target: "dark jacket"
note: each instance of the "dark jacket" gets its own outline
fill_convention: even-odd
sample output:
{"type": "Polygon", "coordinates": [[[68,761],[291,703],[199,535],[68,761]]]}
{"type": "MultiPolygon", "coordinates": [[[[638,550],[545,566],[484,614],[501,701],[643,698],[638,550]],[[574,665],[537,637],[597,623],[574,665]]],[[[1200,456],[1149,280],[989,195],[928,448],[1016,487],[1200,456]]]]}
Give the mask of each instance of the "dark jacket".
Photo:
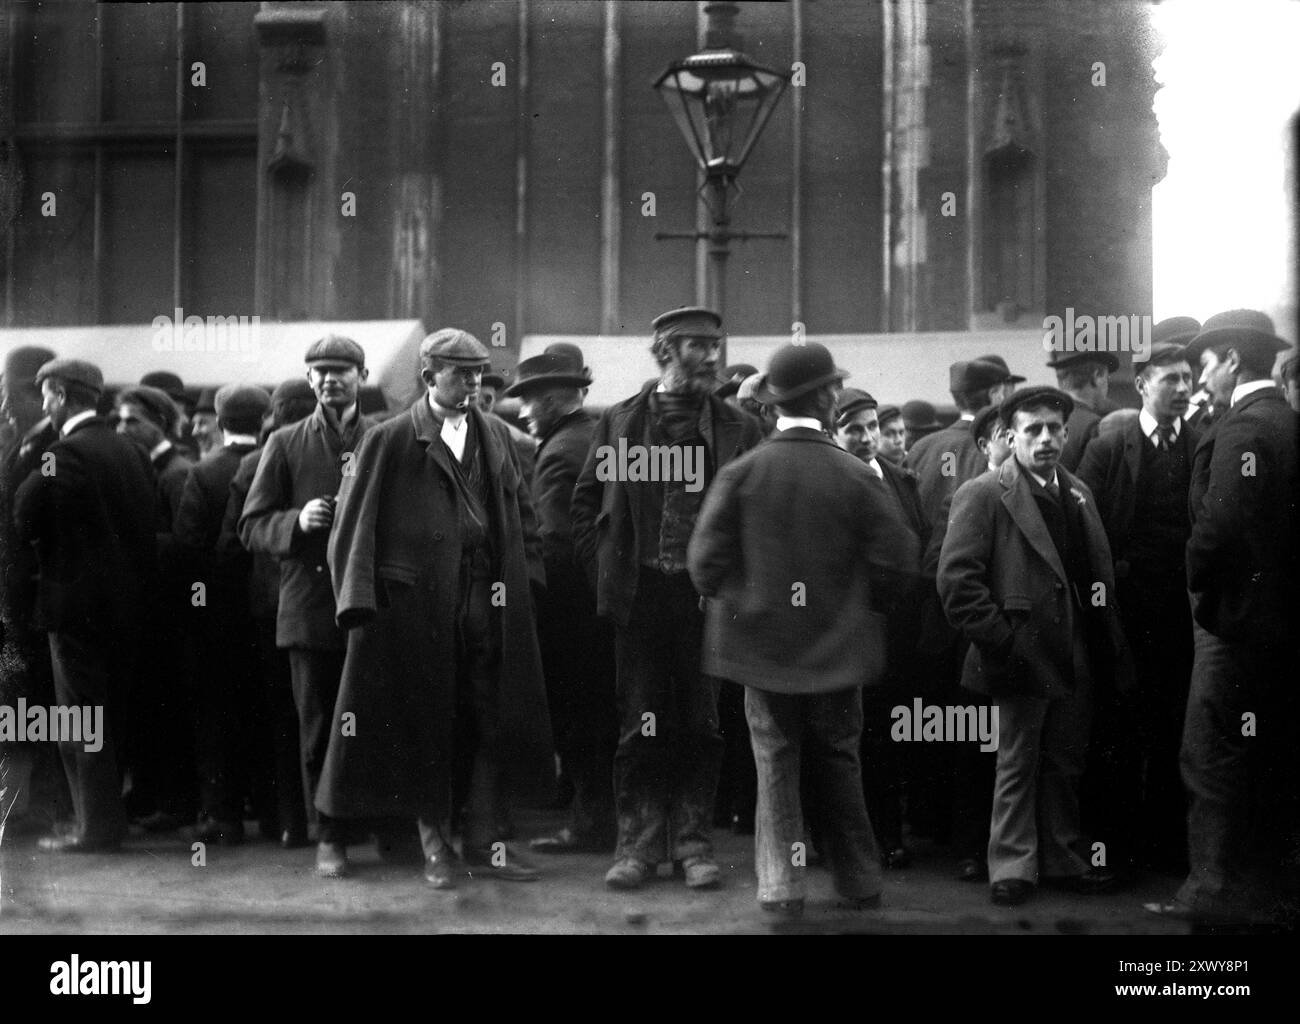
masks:
{"type": "MultiPolygon", "coordinates": [[[[628,445],[644,444],[650,397],[659,381],[649,381],[639,393],[605,410],[599,421],[573,496],[573,533],[578,556],[594,583],[599,613],[620,625],[626,625],[637,589],[642,558],[648,554],[647,539],[640,536],[642,497],[659,484],[622,481],[600,482],[596,475],[601,445],[617,446],[619,438],[627,438],[628,445]]],[[[708,413],[702,417],[702,431],[713,473],[764,440],[756,419],[711,394],[707,399],[708,413]]]]}
{"type": "Polygon", "coordinates": [[[1300,606],[1300,488],[1297,444],[1300,420],[1277,388],[1251,392],[1216,420],[1207,491],[1200,501],[1187,547],[1187,573],[1195,620],[1207,631],[1225,640],[1277,645],[1293,635],[1300,606]]]}
{"type": "Polygon", "coordinates": [[[101,417],[92,415],[50,446],[52,473],[35,469],[19,488],[15,498],[15,523],[19,542],[34,544],[40,572],[36,596],[36,624],[49,632],[112,634],[129,630],[147,614],[147,599],[156,586],[155,486],[148,457],[138,446],[113,432],[101,417]]]}
{"type": "Polygon", "coordinates": [[[532,491],[548,580],[558,573],[571,574],[579,568],[574,547],[572,509],[574,487],[587,456],[596,427],[596,420],[584,410],[580,409],[560,419],[538,445],[532,483],[532,491]]]}
{"type": "Polygon", "coordinates": [[[1072,412],[1066,423],[1067,431],[1067,440],[1060,457],[1060,465],[1072,473],[1076,472],[1087,448],[1098,436],[1101,418],[1122,407],[1103,398],[1095,407],[1075,398],[1072,412]]]}
{"type": "Polygon", "coordinates": [[[919,564],[919,543],[881,481],[861,462],[815,430],[799,427],[773,433],[766,443],[721,469],[709,490],[689,546],[690,574],[698,592],[712,599],[707,604],[702,671],[745,685],[785,694],[812,694],[875,684],[883,671],[886,652],[885,620],[872,607],[872,579],[880,570],[895,571],[919,564]]]}
{"type": "Polygon", "coordinates": [[[938,518],[946,501],[962,483],[985,471],[988,458],[979,450],[971,431],[972,420],[959,419],[947,427],[919,439],[905,457],[904,466],[917,474],[919,498],[927,519],[932,523],[938,518]]]}
{"type": "Polygon", "coordinates": [[[279,601],[280,575],[279,562],[264,551],[248,552],[239,538],[238,525],[264,449],[259,447],[244,455],[231,481],[225,514],[217,544],[217,557],[220,562],[232,563],[251,558],[249,573],[249,609],[255,619],[275,619],[279,601]]]}
{"type": "Polygon", "coordinates": [[[357,445],[375,421],[359,415],[342,438],[328,423],[319,403],[311,415],[269,435],[239,522],[239,536],[249,551],[265,553],[280,560],[280,588],[276,641],[278,647],[341,651],[347,640],[336,624],[333,591],[326,562],[328,529],[304,534],[297,524],[300,511],[311,499],[337,495],[357,445]]]}
{"type": "MultiPolygon", "coordinates": [[[[347,631],[347,654],[335,709],[331,739],[316,800],[319,809],[333,816],[418,815],[441,803],[452,773],[452,732],[456,717],[457,615],[460,599],[461,541],[454,467],[426,399],[421,398],[406,412],[370,429],[355,452],[356,473],[343,481],[328,549],[340,627],[347,631]],[[342,715],[355,714],[355,735],[343,735],[342,715]]],[[[501,421],[471,408],[469,422],[485,460],[489,492],[490,546],[497,553],[502,605],[493,604],[502,643],[497,698],[497,749],[509,755],[501,766],[516,797],[526,800],[548,793],[555,775],[551,733],[531,600],[531,586],[544,580],[536,522],[512,440],[501,421]]]]}
{"type": "Polygon", "coordinates": [[[200,578],[217,574],[226,577],[237,577],[242,581],[249,568],[249,563],[243,559],[218,558],[218,544],[229,499],[231,483],[244,457],[254,450],[254,445],[238,444],[222,446],[192,468],[185,486],[176,518],[174,532],[175,542],[186,553],[200,578]]]}
{"type": "MultiPolygon", "coordinates": [[[[1128,565],[1123,560],[1128,547],[1144,446],[1152,443],[1143,433],[1139,420],[1135,418],[1125,424],[1121,430],[1094,439],[1085,450],[1077,474],[1088,486],[1096,498],[1116,566],[1117,577],[1127,576],[1128,565]]],[[[1182,447],[1190,469],[1201,434],[1184,421],[1174,444],[1182,447]]]]}
{"type": "MultiPolygon", "coordinates": [[[[980,693],[1054,696],[1074,685],[1074,605],[1065,569],[1031,491],[1029,480],[1013,455],[995,472],[988,472],[964,484],[955,494],[940,558],[937,584],[948,620],[972,643],[963,667],[962,686],[980,693]],[[1011,651],[1011,657],[993,659],[992,653],[1011,651]]],[[[1078,502],[1086,537],[1089,577],[1104,586],[1104,616],[1109,649],[1104,664],[1092,668],[1114,676],[1099,681],[1125,691],[1133,686],[1132,663],[1119,621],[1111,555],[1095,499],[1084,483],[1058,467],[1057,473],[1063,501],[1078,502]]]]}

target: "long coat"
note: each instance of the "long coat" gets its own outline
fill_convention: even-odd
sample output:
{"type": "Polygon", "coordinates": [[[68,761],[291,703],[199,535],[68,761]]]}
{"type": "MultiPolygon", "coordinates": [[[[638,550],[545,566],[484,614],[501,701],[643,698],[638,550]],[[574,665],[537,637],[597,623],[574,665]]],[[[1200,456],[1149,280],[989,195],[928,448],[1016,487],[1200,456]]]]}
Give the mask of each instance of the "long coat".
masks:
{"type": "Polygon", "coordinates": [[[712,599],[707,603],[703,672],[745,685],[778,693],[804,695],[853,688],[879,681],[887,651],[883,617],[873,611],[872,579],[882,572],[896,572],[920,565],[920,543],[887,488],[862,462],[813,429],[797,427],[774,433],[766,443],[722,469],[708,491],[689,548],[689,570],[697,591],[712,599]]]}
{"type": "MultiPolygon", "coordinates": [[[[1121,430],[1093,439],[1085,450],[1077,473],[1097,498],[1101,516],[1116,563],[1117,575],[1126,576],[1128,567],[1124,559],[1131,529],[1142,462],[1143,446],[1152,442],[1143,434],[1140,421],[1136,417],[1124,424],[1121,430]]],[[[1200,433],[1184,421],[1174,444],[1181,446],[1190,471],[1193,455],[1200,439],[1200,433]]]]}
{"type": "Polygon", "coordinates": [[[280,586],[276,638],[277,647],[341,651],[347,642],[335,623],[334,598],[326,562],[327,530],[304,534],[298,526],[299,511],[312,499],[338,495],[345,472],[363,435],[375,424],[371,418],[359,416],[342,437],[327,421],[319,403],[309,417],[274,431],[267,440],[239,522],[239,537],[250,551],[267,554],[280,561],[280,586]]]}
{"type": "Polygon", "coordinates": [[[592,416],[584,410],[579,409],[561,419],[538,445],[532,481],[532,488],[548,581],[558,573],[570,576],[579,571],[573,540],[572,502],[575,483],[585,461],[596,425],[592,416]]]}
{"type": "MultiPolygon", "coordinates": [[[[972,643],[963,667],[962,686],[980,693],[1049,697],[1065,692],[1073,685],[1075,607],[1065,569],[1018,461],[1012,456],[995,472],[987,472],[961,486],[954,497],[939,562],[937,585],[949,621],[972,643]],[[1006,649],[1013,644],[1017,657],[994,669],[982,652],[1006,649]]],[[[1108,640],[1107,665],[1092,667],[1113,670],[1115,678],[1100,681],[1123,691],[1133,688],[1133,667],[1118,616],[1111,553],[1094,497],[1083,482],[1058,466],[1057,473],[1063,501],[1079,502],[1087,545],[1089,579],[1104,586],[1105,634],[1108,640]]]]}
{"type": "Polygon", "coordinates": [[[947,427],[920,439],[905,456],[904,466],[917,473],[919,497],[927,518],[933,523],[938,517],[944,504],[961,484],[985,471],[988,458],[980,452],[972,433],[972,420],[959,419],[947,427]]]}
{"type": "MultiPolygon", "coordinates": [[[[643,444],[649,408],[649,398],[659,381],[650,381],[634,396],[607,409],[598,422],[586,460],[574,490],[573,505],[574,540],[578,556],[594,582],[599,614],[625,626],[628,621],[638,585],[641,562],[653,541],[640,535],[642,499],[658,484],[626,481],[601,482],[596,478],[601,446],[617,446],[619,438],[626,438],[629,445],[643,444]]],[[[710,394],[706,412],[701,418],[701,430],[711,464],[711,474],[764,440],[761,427],[755,418],[710,394]]]]}
{"type": "MultiPolygon", "coordinates": [[[[425,397],[404,413],[370,429],[355,453],[355,474],[344,479],[328,548],[339,626],[347,631],[347,650],[328,751],[315,800],[321,811],[335,817],[416,816],[444,804],[451,777],[456,699],[456,630],[461,581],[459,520],[452,459],[425,397]],[[355,716],[345,736],[343,715],[355,716]]],[[[532,504],[505,424],[472,408],[467,415],[486,463],[491,547],[498,557],[497,578],[504,586],[504,606],[497,607],[501,654],[497,709],[498,749],[509,756],[502,765],[509,791],[524,801],[547,795],[553,785],[555,761],[529,585],[545,581],[532,504]]]]}
{"type": "Polygon", "coordinates": [[[1300,420],[1276,387],[1247,394],[1215,421],[1208,487],[1201,499],[1187,547],[1187,572],[1196,622],[1223,640],[1276,644],[1293,635],[1300,598],[1300,491],[1297,436],[1300,420]]]}

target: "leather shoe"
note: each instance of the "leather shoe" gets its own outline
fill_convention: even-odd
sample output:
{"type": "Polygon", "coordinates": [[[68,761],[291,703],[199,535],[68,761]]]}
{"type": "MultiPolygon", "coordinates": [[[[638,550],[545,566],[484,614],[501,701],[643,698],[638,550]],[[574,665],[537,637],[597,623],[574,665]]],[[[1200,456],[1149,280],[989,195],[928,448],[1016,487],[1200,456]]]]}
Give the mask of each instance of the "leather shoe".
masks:
{"type": "Polygon", "coordinates": [[[463,856],[464,863],[469,869],[478,868],[481,875],[507,881],[529,882],[541,879],[541,871],[503,842],[497,842],[488,848],[466,849],[463,856]]]}
{"type": "Polygon", "coordinates": [[[717,864],[710,858],[702,856],[696,856],[684,860],[683,864],[686,886],[695,889],[709,889],[718,887],[721,881],[721,873],[717,864]]]}
{"type": "Polygon", "coordinates": [[[1044,887],[1081,895],[1092,895],[1110,892],[1118,887],[1118,879],[1114,873],[1104,869],[1093,868],[1081,875],[1069,876],[1044,877],[1040,880],[1044,887]]]}
{"type": "Polygon", "coordinates": [[[120,839],[91,839],[73,834],[68,835],[56,835],[41,837],[38,841],[38,847],[42,852],[59,853],[86,853],[113,852],[120,849],[120,839]]]}
{"type": "Polygon", "coordinates": [[[605,876],[605,884],[611,888],[627,890],[640,888],[644,883],[650,872],[650,865],[635,858],[628,857],[618,860],[607,872],[605,876]]]}
{"type": "Polygon", "coordinates": [[[424,867],[424,878],[434,889],[447,890],[456,888],[458,875],[464,867],[452,848],[444,847],[441,851],[427,858],[424,867]]]}
{"type": "Polygon", "coordinates": [[[958,862],[958,869],[955,877],[958,881],[967,882],[980,882],[987,881],[988,877],[987,866],[977,858],[966,858],[958,862]]]}
{"type": "Polygon", "coordinates": [[[285,829],[280,836],[280,846],[284,849],[292,849],[301,848],[309,845],[310,841],[306,831],[295,829],[285,829]]]}
{"type": "Polygon", "coordinates": [[[346,853],[346,849],[342,844],[329,842],[320,842],[317,847],[316,864],[316,873],[323,878],[342,878],[347,876],[349,865],[346,853]]]}
{"type": "Polygon", "coordinates": [[[545,854],[608,854],[614,844],[612,840],[608,842],[601,842],[591,837],[577,835],[572,829],[565,827],[554,835],[535,838],[529,841],[529,846],[534,852],[545,854]]]}
{"type": "Polygon", "coordinates": [[[776,901],[760,901],[761,910],[783,920],[798,920],[803,916],[805,908],[805,902],[802,898],[776,901]]]}
{"type": "Polygon", "coordinates": [[[195,829],[194,840],[206,843],[214,843],[224,846],[233,846],[242,844],[245,838],[244,827],[242,821],[222,821],[212,818],[207,818],[195,829]]]}
{"type": "Polygon", "coordinates": [[[1020,879],[1008,879],[992,883],[991,889],[991,899],[994,904],[1006,906],[1013,906],[1022,904],[1028,901],[1033,893],[1034,887],[1033,883],[1020,879]]]}

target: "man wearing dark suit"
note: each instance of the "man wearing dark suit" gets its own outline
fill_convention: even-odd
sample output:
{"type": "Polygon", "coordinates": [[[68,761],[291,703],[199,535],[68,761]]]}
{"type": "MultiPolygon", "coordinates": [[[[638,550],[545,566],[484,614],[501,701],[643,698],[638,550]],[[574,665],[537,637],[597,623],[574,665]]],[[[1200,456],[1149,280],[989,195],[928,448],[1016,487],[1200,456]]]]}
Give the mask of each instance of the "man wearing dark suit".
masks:
{"type": "MultiPolygon", "coordinates": [[[[12,508],[16,491],[30,473],[40,465],[42,455],[57,438],[57,432],[42,409],[42,394],[34,379],[40,367],[56,357],[51,350],[34,346],[23,346],[6,353],[0,391],[0,421],[14,430],[0,460],[0,633],[1,658],[7,669],[0,675],[0,703],[14,706],[20,696],[32,703],[49,704],[54,699],[47,635],[33,623],[37,572],[35,552],[16,538],[12,508]]],[[[0,818],[8,818],[7,829],[14,833],[21,829],[46,832],[61,811],[66,816],[67,804],[63,769],[55,753],[42,743],[0,742],[0,753],[5,757],[7,795],[0,803],[0,818]]]]}
{"type": "Polygon", "coordinates": [[[547,584],[546,598],[538,606],[538,633],[556,747],[564,774],[573,784],[574,796],[570,824],[555,835],[531,840],[531,849],[547,853],[590,852],[607,853],[613,849],[616,831],[613,801],[613,756],[618,737],[613,688],[614,667],[613,638],[609,623],[597,617],[595,601],[573,547],[572,492],[587,455],[596,421],[583,410],[584,395],[592,380],[579,351],[545,353],[522,362],[507,395],[521,399],[521,415],[538,441],[532,487],[547,584]]]}
{"type": "Polygon", "coordinates": [[[921,554],[929,539],[930,525],[920,504],[915,473],[879,457],[881,437],[877,402],[868,392],[847,387],[839,394],[834,423],[836,443],[865,464],[876,483],[883,484],[893,515],[905,526],[916,555],[915,564],[907,567],[910,586],[891,588],[889,605],[883,608],[888,620],[885,682],[863,690],[862,770],[867,806],[886,868],[904,868],[910,864],[911,854],[903,845],[903,797],[904,775],[903,750],[890,738],[892,708],[921,692],[921,680],[917,670],[917,629],[926,595],[934,590],[933,576],[927,583],[921,578],[921,554]]]}
{"type": "MultiPolygon", "coordinates": [[[[354,450],[373,422],[361,414],[358,402],[359,388],[368,375],[363,348],[352,339],[331,335],[312,343],[306,352],[307,378],[319,400],[315,412],[304,420],[274,432],[267,441],[239,523],[240,538],[250,551],[266,553],[280,560],[280,589],[276,643],[289,651],[295,702],[298,708],[304,785],[309,800],[314,800],[324,762],[346,650],[346,633],[336,624],[334,596],[326,555],[336,496],[345,473],[350,473],[354,450]]],[[[348,871],[344,830],[321,814],[316,868],[323,877],[340,877],[348,871]]]]}
{"type": "Polygon", "coordinates": [[[174,400],[163,389],[142,383],[117,394],[118,433],[138,443],[149,455],[157,490],[159,591],[148,626],[149,640],[145,651],[144,690],[138,734],[146,743],[133,760],[123,755],[133,775],[133,787],[126,800],[133,815],[138,814],[147,831],[170,831],[191,817],[195,808],[194,762],[191,724],[192,712],[179,668],[186,660],[186,629],[190,577],[174,545],[173,525],[192,463],[174,444],[180,412],[174,400]]]}
{"type": "Polygon", "coordinates": [[[196,713],[196,742],[202,817],[195,838],[234,846],[244,840],[243,799],[252,796],[266,835],[271,834],[264,745],[256,741],[266,735],[263,694],[258,684],[256,638],[248,602],[248,577],[252,561],[241,551],[234,557],[221,558],[218,547],[232,480],[243,458],[256,448],[262,419],[270,404],[269,395],[262,388],[231,384],[218,389],[214,402],[223,443],[189,473],[175,523],[176,543],[188,556],[194,582],[203,584],[206,594],[190,609],[196,713]]]}
{"type": "Polygon", "coordinates": [[[1192,656],[1192,623],[1186,596],[1185,546],[1190,529],[1187,507],[1192,458],[1200,435],[1184,421],[1194,380],[1182,345],[1154,341],[1148,361],[1138,364],[1135,384],[1144,404],[1142,410],[1115,432],[1102,432],[1086,448],[1078,474],[1095,495],[1111,548],[1124,631],[1134,657],[1139,689],[1127,696],[1100,685],[1095,695],[1094,733],[1085,785],[1085,820],[1093,826],[1094,839],[1104,842],[1110,867],[1128,874],[1139,863],[1177,872],[1185,851],[1185,797],[1176,769],[1192,656]]]}
{"type": "Polygon", "coordinates": [[[1014,453],[996,473],[986,473],[963,485],[954,498],[939,563],[938,587],[948,619],[970,640],[961,685],[995,697],[1000,729],[988,857],[993,902],[1007,906],[1023,902],[1031,896],[1041,873],[1043,884],[1096,893],[1114,885],[1113,873],[1089,866],[1082,856],[1077,789],[1085,764],[1095,681],[1115,676],[1116,686],[1131,686],[1132,667],[1116,615],[1112,561],[1103,526],[1088,487],[1058,466],[1072,400],[1056,388],[1032,387],[1017,392],[1002,402],[1002,422],[1008,427],[1014,453]]]}
{"type": "Polygon", "coordinates": [[[704,616],[687,572],[686,550],[708,482],[721,467],[761,441],[761,428],[753,418],[713,395],[722,319],[710,310],[688,307],[656,317],[653,349],[662,377],[602,414],[573,497],[574,544],[595,585],[598,613],[615,622],[616,687],[621,736],[615,758],[615,795],[619,833],[616,860],[605,879],[614,888],[636,888],[669,853],[669,828],[673,826],[672,858],[683,860],[688,887],[716,887],[721,877],[711,851],[712,817],[723,743],[718,730],[717,684],[699,670],[704,616]],[[633,472],[637,454],[682,469],[666,480],[633,472]]]}
{"type": "Polygon", "coordinates": [[[1187,577],[1195,623],[1195,651],[1180,760],[1190,800],[1188,820],[1188,876],[1172,902],[1147,906],[1157,914],[1201,921],[1297,920],[1295,864],[1297,716],[1292,639],[1300,606],[1300,459],[1297,442],[1300,420],[1269,377],[1276,355],[1289,346],[1274,333],[1270,318],[1254,310],[1236,310],[1211,317],[1187,349],[1191,359],[1210,349],[1216,357],[1203,376],[1218,408],[1206,489],[1195,508],[1187,550],[1187,577]]]}
{"type": "Polygon", "coordinates": [[[114,433],[94,411],[104,388],[102,374],[96,366],[79,360],[57,359],[43,365],[36,376],[44,397],[44,409],[61,436],[16,493],[14,514],[19,542],[35,544],[40,571],[36,600],[37,624],[48,632],[56,699],[60,705],[104,708],[100,749],[90,752],[84,742],[62,742],[60,748],[73,797],[76,826],[71,834],[42,839],[41,849],[64,852],[117,848],[127,831],[116,752],[130,708],[122,705],[129,698],[138,666],[139,624],[156,575],[155,495],[147,454],[114,433]]]}
{"type": "Polygon", "coordinates": [[[879,681],[885,670],[885,627],[872,605],[875,578],[912,574],[919,563],[920,544],[887,489],[862,461],[845,453],[827,436],[843,371],[837,369],[824,345],[785,345],[772,356],[761,398],[780,413],[771,441],[722,468],[710,489],[689,547],[690,576],[708,601],[704,672],[743,684],[759,779],[756,839],[757,898],[765,910],[798,917],[804,904],[804,870],[793,853],[804,839],[799,780],[802,766],[814,774],[822,794],[819,816],[838,894],[855,910],[879,906],[881,887],[879,853],[864,800],[858,754],[862,725],[862,689],[879,681]]]}
{"type": "Polygon", "coordinates": [[[1066,425],[1068,436],[1059,464],[1071,473],[1076,472],[1087,447],[1097,435],[1101,418],[1119,407],[1108,400],[1109,375],[1118,369],[1119,359],[1111,352],[1066,352],[1054,351],[1046,366],[1055,370],[1059,388],[1071,396],[1075,406],[1066,425]]]}
{"type": "Polygon", "coordinates": [[[919,439],[909,448],[903,464],[918,474],[918,491],[927,516],[933,522],[947,498],[951,496],[961,484],[984,471],[986,463],[971,434],[970,425],[979,409],[1001,401],[1015,389],[1015,378],[1003,365],[983,360],[955,362],[950,368],[950,392],[959,411],[959,418],[949,426],[919,439]]]}

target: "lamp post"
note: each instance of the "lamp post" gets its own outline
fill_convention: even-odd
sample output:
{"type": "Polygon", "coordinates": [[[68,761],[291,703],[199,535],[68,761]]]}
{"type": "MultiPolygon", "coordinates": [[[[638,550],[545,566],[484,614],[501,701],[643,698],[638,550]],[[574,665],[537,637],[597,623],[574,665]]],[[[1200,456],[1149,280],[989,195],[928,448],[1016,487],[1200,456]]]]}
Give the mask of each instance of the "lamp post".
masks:
{"type": "Polygon", "coordinates": [[[664,99],[705,178],[701,193],[712,222],[709,231],[656,233],[656,238],[708,240],[707,305],[725,318],[725,273],[731,240],[757,238],[785,238],[785,233],[732,232],[730,225],[731,204],[739,193],[738,177],[792,76],[757,64],[742,51],[743,41],[733,26],[739,8],[733,2],[710,2],[705,8],[707,20],[705,49],[674,63],[660,75],[653,86],[664,99]]]}

